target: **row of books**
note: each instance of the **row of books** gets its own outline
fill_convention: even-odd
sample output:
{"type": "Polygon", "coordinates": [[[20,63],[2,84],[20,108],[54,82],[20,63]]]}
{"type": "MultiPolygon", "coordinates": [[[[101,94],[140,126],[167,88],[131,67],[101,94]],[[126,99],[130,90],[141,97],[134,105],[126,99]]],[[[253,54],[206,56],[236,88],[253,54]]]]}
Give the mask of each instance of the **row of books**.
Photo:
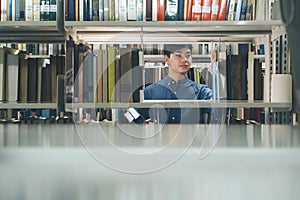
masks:
{"type": "Polygon", "coordinates": [[[0,123],[30,123],[28,124],[37,123],[69,123],[73,122],[72,112],[71,114],[70,112],[58,113],[57,114],[56,109],[0,109],[0,123]]]}
{"type": "Polygon", "coordinates": [[[121,0],[89,0],[85,1],[77,0],[65,0],[65,20],[68,21],[197,21],[220,20],[265,20],[266,0],[129,0],[125,1],[121,0]]]}
{"type": "Polygon", "coordinates": [[[50,43],[51,44],[47,43],[0,43],[0,49],[1,47],[3,48],[4,47],[8,49],[11,49],[16,52],[20,52],[25,54],[29,57],[33,55],[36,56],[42,56],[49,55],[47,56],[54,55],[65,55],[65,46],[64,44],[50,43]]]}
{"type": "Polygon", "coordinates": [[[0,3],[0,21],[55,21],[56,19],[57,6],[56,5],[56,0],[1,0],[0,3]]]}
{"type": "Polygon", "coordinates": [[[65,74],[65,56],[57,55],[51,55],[50,58],[28,58],[27,55],[21,52],[13,54],[12,53],[9,48],[0,48],[0,102],[21,102],[25,103],[56,102],[56,88],[57,80],[56,82],[57,75],[65,74]]]}

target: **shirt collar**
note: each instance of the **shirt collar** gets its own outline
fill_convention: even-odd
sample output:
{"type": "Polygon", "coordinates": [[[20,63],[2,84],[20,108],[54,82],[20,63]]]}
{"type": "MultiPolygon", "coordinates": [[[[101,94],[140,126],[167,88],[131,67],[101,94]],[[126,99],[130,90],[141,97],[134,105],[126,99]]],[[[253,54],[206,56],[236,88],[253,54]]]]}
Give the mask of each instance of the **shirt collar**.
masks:
{"type": "MultiPolygon", "coordinates": [[[[171,85],[173,82],[173,84],[176,83],[168,74],[164,79],[164,83],[167,85],[171,85]]],[[[187,78],[189,77],[185,77],[181,79],[180,79],[177,84],[179,84],[183,85],[187,83],[189,79],[187,78]]]]}

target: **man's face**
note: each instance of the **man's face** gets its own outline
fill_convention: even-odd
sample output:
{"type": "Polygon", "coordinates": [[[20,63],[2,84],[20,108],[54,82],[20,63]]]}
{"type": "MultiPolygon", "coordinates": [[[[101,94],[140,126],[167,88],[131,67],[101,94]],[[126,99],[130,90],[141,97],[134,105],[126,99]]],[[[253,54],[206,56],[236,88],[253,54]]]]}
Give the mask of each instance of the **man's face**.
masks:
{"type": "Polygon", "coordinates": [[[174,72],[179,74],[186,75],[191,65],[192,60],[191,57],[191,53],[190,49],[186,48],[182,48],[182,49],[177,50],[170,54],[170,58],[165,58],[167,63],[169,67],[169,73],[170,73],[174,72]]]}

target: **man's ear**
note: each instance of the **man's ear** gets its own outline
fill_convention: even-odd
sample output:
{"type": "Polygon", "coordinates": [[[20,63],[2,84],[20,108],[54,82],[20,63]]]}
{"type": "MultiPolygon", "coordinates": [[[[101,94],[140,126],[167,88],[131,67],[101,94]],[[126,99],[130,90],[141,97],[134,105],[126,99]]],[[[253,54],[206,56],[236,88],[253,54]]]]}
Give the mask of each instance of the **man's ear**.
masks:
{"type": "Polygon", "coordinates": [[[169,62],[170,58],[166,55],[164,55],[164,57],[165,63],[169,64],[169,62]]]}

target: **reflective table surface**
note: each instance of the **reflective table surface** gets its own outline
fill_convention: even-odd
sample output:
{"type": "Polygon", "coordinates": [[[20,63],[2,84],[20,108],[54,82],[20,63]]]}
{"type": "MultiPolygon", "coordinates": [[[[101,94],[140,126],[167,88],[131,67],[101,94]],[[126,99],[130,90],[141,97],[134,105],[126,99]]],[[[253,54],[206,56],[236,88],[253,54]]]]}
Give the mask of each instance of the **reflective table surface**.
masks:
{"type": "Polygon", "coordinates": [[[218,199],[299,199],[300,195],[299,187],[300,183],[300,127],[285,125],[176,125],[132,125],[103,123],[96,124],[0,124],[0,199],[118,199],[218,199]]]}

